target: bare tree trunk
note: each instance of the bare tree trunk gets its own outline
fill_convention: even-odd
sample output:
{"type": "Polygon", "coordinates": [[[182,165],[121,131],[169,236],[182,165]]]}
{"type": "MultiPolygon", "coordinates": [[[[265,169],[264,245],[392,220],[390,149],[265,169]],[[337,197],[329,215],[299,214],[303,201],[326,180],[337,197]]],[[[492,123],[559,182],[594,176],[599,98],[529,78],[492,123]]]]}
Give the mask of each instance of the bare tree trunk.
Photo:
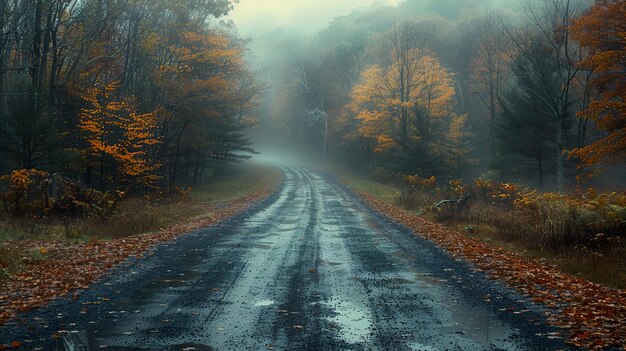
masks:
{"type": "Polygon", "coordinates": [[[177,175],[177,167],[180,154],[180,149],[183,135],[189,123],[189,121],[185,121],[185,122],[181,130],[177,140],[176,149],[172,166],[172,170],[171,175],[170,184],[173,185],[176,179],[177,175]]]}

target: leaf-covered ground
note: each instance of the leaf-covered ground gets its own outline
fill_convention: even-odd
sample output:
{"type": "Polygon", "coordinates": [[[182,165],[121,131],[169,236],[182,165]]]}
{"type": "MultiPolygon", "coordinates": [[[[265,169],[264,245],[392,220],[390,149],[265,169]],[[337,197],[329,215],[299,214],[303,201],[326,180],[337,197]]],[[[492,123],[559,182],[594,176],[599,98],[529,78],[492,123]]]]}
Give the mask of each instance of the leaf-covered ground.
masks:
{"type": "Polygon", "coordinates": [[[610,347],[626,348],[626,290],[611,289],[594,283],[564,274],[551,265],[531,260],[493,245],[476,240],[443,225],[429,221],[412,212],[401,209],[377,198],[366,192],[357,191],[358,196],[378,212],[409,228],[419,235],[431,240],[454,256],[462,258],[470,262],[493,278],[503,281],[511,287],[516,289],[536,302],[545,305],[550,323],[562,328],[564,334],[569,336],[568,342],[572,345],[599,349],[610,347]]]}
{"type": "Polygon", "coordinates": [[[187,221],[183,224],[173,225],[163,230],[109,241],[95,241],[87,243],[72,243],[53,241],[10,241],[3,243],[8,249],[31,250],[38,250],[45,259],[29,265],[22,271],[14,276],[0,287],[0,327],[17,313],[44,306],[52,299],[59,298],[76,289],[84,289],[104,275],[113,267],[131,257],[140,257],[156,245],[197,229],[205,227],[242,212],[266,198],[274,191],[274,185],[270,185],[254,193],[232,201],[223,206],[207,205],[206,214],[187,221]]]}

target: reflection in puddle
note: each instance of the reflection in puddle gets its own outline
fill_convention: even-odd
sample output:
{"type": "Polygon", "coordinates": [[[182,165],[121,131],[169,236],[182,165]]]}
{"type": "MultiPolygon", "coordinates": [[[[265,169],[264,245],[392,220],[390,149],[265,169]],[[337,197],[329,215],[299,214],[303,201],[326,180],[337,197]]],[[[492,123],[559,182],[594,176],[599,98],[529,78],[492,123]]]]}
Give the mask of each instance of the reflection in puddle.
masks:
{"type": "Polygon", "coordinates": [[[60,336],[55,344],[54,351],[89,351],[89,339],[88,335],[86,331],[73,331],[67,332],[60,333],[60,336]]]}
{"type": "Polygon", "coordinates": [[[504,339],[508,336],[507,330],[497,318],[486,311],[477,311],[449,308],[452,313],[452,324],[442,326],[442,330],[449,334],[456,334],[470,340],[480,343],[488,343],[492,341],[504,339]]]}
{"type": "Polygon", "coordinates": [[[371,320],[366,309],[357,305],[350,301],[342,301],[334,297],[323,303],[332,309],[335,314],[333,317],[328,318],[328,320],[338,326],[340,333],[340,337],[346,342],[351,344],[360,343],[366,341],[371,332],[372,324],[371,320]]]}

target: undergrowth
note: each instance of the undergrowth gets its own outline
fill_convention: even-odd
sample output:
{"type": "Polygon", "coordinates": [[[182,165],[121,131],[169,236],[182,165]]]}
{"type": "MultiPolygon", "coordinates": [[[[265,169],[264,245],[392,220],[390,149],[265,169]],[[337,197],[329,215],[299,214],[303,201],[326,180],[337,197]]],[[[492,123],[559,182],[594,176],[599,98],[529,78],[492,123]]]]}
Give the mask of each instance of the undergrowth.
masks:
{"type": "Polygon", "coordinates": [[[36,250],[15,250],[16,245],[11,245],[11,251],[2,243],[8,241],[37,241],[42,240],[51,241],[83,242],[121,238],[161,229],[198,216],[210,216],[213,211],[228,202],[243,198],[260,191],[276,182],[280,174],[275,168],[254,164],[241,165],[230,173],[216,177],[209,183],[194,189],[185,189],[176,193],[179,195],[166,198],[156,199],[149,197],[128,197],[117,203],[114,211],[108,216],[95,215],[83,217],[25,216],[16,217],[6,213],[0,214],[0,281],[20,271],[24,265],[42,260],[46,257],[36,250]]]}
{"type": "Polygon", "coordinates": [[[592,189],[568,195],[549,193],[541,193],[512,184],[477,179],[470,185],[457,180],[441,183],[434,178],[406,177],[387,177],[383,179],[377,174],[370,178],[344,172],[344,182],[356,189],[367,192],[381,199],[417,213],[425,218],[445,224],[470,236],[522,254],[529,258],[547,261],[565,272],[613,287],[626,288],[626,193],[597,193],[592,189]],[[456,200],[435,207],[443,199],[456,200]],[[466,204],[458,201],[471,194],[466,204]]]}

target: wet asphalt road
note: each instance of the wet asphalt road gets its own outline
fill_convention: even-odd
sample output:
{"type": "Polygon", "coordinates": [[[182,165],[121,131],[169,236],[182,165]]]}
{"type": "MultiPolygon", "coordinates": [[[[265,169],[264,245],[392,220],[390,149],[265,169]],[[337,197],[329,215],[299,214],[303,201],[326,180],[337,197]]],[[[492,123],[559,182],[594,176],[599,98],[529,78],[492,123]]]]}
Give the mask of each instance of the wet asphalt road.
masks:
{"type": "Polygon", "coordinates": [[[300,167],[281,166],[285,174],[283,185],[276,195],[246,213],[213,227],[197,231],[160,246],[146,258],[129,262],[89,289],[81,292],[77,301],[70,299],[55,301],[47,308],[23,315],[0,330],[0,343],[21,339],[28,350],[464,350],[554,350],[566,347],[543,322],[542,311],[507,289],[402,228],[374,214],[348,191],[322,175],[300,167]]]}

